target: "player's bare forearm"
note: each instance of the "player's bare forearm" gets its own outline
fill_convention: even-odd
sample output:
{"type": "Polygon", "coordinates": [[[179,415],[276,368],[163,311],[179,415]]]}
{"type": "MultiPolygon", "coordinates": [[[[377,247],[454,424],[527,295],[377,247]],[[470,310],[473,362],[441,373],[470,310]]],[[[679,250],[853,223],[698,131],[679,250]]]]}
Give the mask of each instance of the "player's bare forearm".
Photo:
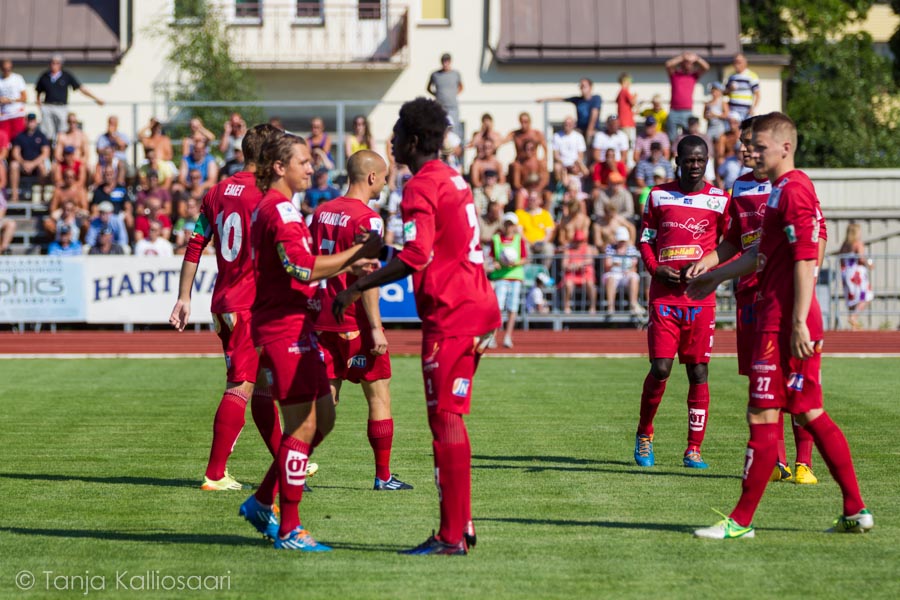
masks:
{"type": "Polygon", "coordinates": [[[815,284],[815,262],[811,260],[796,261],[794,265],[793,281],[794,287],[794,301],[792,322],[796,325],[798,323],[806,323],[813,296],[815,284]]]}
{"type": "Polygon", "coordinates": [[[387,265],[360,279],[350,286],[358,292],[363,292],[370,289],[405,278],[415,272],[413,268],[398,258],[393,258],[387,265]]]}
{"type": "Polygon", "coordinates": [[[730,279],[734,279],[752,273],[756,270],[757,266],[758,249],[755,247],[749,250],[736,260],[714,270],[714,272],[721,283],[730,279]]]}
{"type": "Polygon", "coordinates": [[[723,240],[715,250],[705,255],[688,269],[686,276],[688,280],[692,279],[726,262],[738,253],[739,249],[733,246],[730,242],[723,240]]]}
{"type": "Polygon", "coordinates": [[[198,263],[184,260],[182,265],[179,282],[179,300],[190,302],[193,284],[198,268],[198,263]]]}
{"type": "Polygon", "coordinates": [[[380,289],[376,287],[363,291],[361,297],[362,305],[367,318],[372,328],[380,330],[382,325],[380,310],[380,289]]]}

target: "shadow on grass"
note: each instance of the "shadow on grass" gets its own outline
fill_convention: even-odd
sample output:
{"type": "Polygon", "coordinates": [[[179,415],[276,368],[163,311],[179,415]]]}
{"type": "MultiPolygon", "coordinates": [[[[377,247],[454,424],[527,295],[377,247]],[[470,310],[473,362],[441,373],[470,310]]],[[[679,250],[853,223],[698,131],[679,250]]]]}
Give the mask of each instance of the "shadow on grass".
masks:
{"type": "Polygon", "coordinates": [[[33,481],[47,481],[62,482],[79,481],[89,483],[158,486],[165,487],[184,487],[199,488],[199,480],[187,479],[166,479],[150,477],[120,476],[90,476],[59,474],[35,473],[0,473],[0,478],[33,481]]]}
{"type": "Polygon", "coordinates": [[[543,466],[507,465],[493,464],[485,465],[473,464],[472,469],[499,470],[521,470],[526,473],[559,472],[575,472],[606,473],[624,475],[642,475],[676,477],[727,479],[741,479],[740,475],[715,474],[704,471],[693,470],[677,471],[665,471],[648,468],[640,468],[629,462],[620,461],[616,462],[599,463],[629,466],[634,467],[630,469],[618,469],[602,468],[587,466],[579,467],[551,465],[543,466]]]}
{"type": "Polygon", "coordinates": [[[103,540],[166,543],[177,544],[200,544],[238,546],[270,544],[261,537],[248,537],[235,535],[184,533],[173,532],[169,533],[159,532],[150,533],[92,530],[78,530],[25,528],[15,527],[0,527],[0,532],[24,535],[31,535],[45,537],[95,539],[103,540]]]}
{"type": "Polygon", "coordinates": [[[580,458],[565,456],[523,456],[525,455],[511,456],[473,455],[472,460],[487,460],[513,462],[534,462],[555,463],[581,465],[597,464],[606,465],[620,465],[625,466],[632,465],[632,462],[622,461],[604,461],[592,459],[580,458]]]}
{"type": "MultiPolygon", "coordinates": [[[[494,522],[527,525],[546,525],[566,527],[591,527],[617,529],[661,531],[670,531],[678,533],[692,534],[695,529],[709,525],[683,525],[663,523],[632,523],[617,521],[606,521],[592,520],[584,521],[564,519],[560,520],[548,519],[488,517],[480,517],[474,519],[476,523],[481,522],[494,522]]],[[[762,530],[769,531],[796,532],[805,531],[799,528],[779,527],[766,527],[762,530]]]]}

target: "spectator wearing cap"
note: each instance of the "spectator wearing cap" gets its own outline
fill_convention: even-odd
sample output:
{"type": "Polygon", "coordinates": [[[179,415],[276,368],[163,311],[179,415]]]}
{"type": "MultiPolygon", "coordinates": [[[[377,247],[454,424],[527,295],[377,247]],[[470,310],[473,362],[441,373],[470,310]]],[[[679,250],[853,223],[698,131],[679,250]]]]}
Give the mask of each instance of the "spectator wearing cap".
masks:
{"type": "Polygon", "coordinates": [[[619,172],[614,172],[610,174],[607,185],[604,187],[595,188],[594,201],[594,214],[602,212],[603,206],[608,205],[614,206],[618,214],[624,218],[630,220],[635,218],[634,201],[632,194],[626,188],[625,183],[625,179],[619,172]]]}
{"type": "Polygon", "coordinates": [[[473,189],[473,197],[479,216],[485,213],[489,204],[493,202],[506,206],[510,200],[510,188],[508,184],[500,182],[500,175],[495,171],[490,169],[483,172],[483,186],[473,189]]]}
{"type": "Polygon", "coordinates": [[[48,254],[52,256],[80,256],[82,253],[82,246],[80,242],[75,239],[73,229],[67,225],[62,225],[57,232],[57,239],[50,243],[48,250],[48,254]]]}
{"type": "Polygon", "coordinates": [[[599,187],[606,186],[609,182],[609,176],[614,173],[618,173],[622,178],[623,183],[627,175],[627,169],[625,163],[616,159],[616,151],[612,148],[606,148],[605,155],[603,161],[595,163],[592,170],[592,179],[595,185],[595,189],[599,187]]]}
{"type": "Polygon", "coordinates": [[[119,244],[115,242],[112,228],[107,226],[100,229],[97,240],[96,245],[92,246],[87,254],[91,255],[124,255],[124,248],[119,244]]]}
{"type": "Polygon", "coordinates": [[[124,166],[128,165],[128,148],[131,143],[130,137],[119,130],[119,121],[117,116],[112,115],[108,117],[108,123],[107,130],[98,137],[96,145],[98,153],[108,147],[112,147],[115,158],[124,166]]]}
{"type": "Polygon", "coordinates": [[[553,137],[552,144],[554,163],[554,173],[557,183],[566,186],[570,174],[579,177],[589,174],[585,161],[586,146],[583,137],[575,129],[575,120],[571,115],[564,118],[562,130],[555,133],[553,137]]]}
{"type": "Polygon", "coordinates": [[[135,217],[134,230],[134,238],[136,242],[149,237],[150,224],[157,221],[162,227],[161,234],[163,238],[170,239],[172,231],[172,223],[169,217],[163,210],[162,202],[158,196],[148,196],[145,201],[145,204],[135,217]]]}
{"type": "Polygon", "coordinates": [[[487,257],[491,257],[491,245],[494,234],[498,233],[503,225],[503,216],[506,205],[498,202],[490,202],[488,205],[484,215],[479,218],[479,225],[480,241],[487,257]]]}
{"type": "Polygon", "coordinates": [[[615,151],[615,161],[625,161],[631,146],[629,138],[620,128],[619,119],[617,115],[612,115],[607,118],[605,129],[597,132],[593,137],[592,148],[592,158],[595,163],[598,163],[605,159],[606,152],[609,148],[615,151]]]}
{"type": "Polygon", "coordinates": [[[12,140],[11,159],[9,167],[10,176],[11,202],[18,202],[20,193],[19,184],[22,177],[36,177],[40,188],[40,202],[43,198],[43,184],[47,182],[50,171],[50,158],[51,152],[49,138],[38,127],[37,116],[33,113],[29,113],[26,119],[26,128],[12,140]]]}
{"type": "Polygon", "coordinates": [[[606,296],[606,309],[608,314],[613,314],[616,309],[616,296],[627,294],[630,310],[633,315],[640,316],[646,312],[638,301],[640,278],[638,272],[639,253],[633,244],[628,229],[624,227],[617,227],[615,234],[615,243],[607,246],[605,251],[604,270],[601,280],[606,296]]]}
{"type": "Polygon", "coordinates": [[[42,112],[42,118],[43,128],[49,139],[53,140],[63,128],[68,112],[68,99],[69,89],[77,90],[101,106],[105,103],[84,86],[68,71],[63,69],[63,56],[55,53],[51,58],[48,70],[42,73],[36,83],[37,105],[42,112]]]}
{"type": "Polygon", "coordinates": [[[147,257],[151,256],[170,257],[174,255],[173,246],[167,239],[163,237],[163,228],[161,222],[151,220],[149,224],[149,236],[138,241],[135,245],[134,252],[135,256],[147,257]]]}
{"type": "Polygon", "coordinates": [[[653,142],[650,146],[650,156],[640,161],[635,169],[635,179],[638,187],[642,188],[652,180],[654,170],[658,167],[665,169],[667,179],[672,179],[674,175],[670,161],[665,157],[662,145],[658,142],[653,142]]]}
{"type": "Polygon", "coordinates": [[[631,91],[632,78],[628,73],[622,72],[618,79],[620,86],[616,101],[617,105],[617,111],[622,129],[628,137],[630,145],[634,144],[636,137],[636,124],[634,114],[634,109],[637,104],[637,98],[635,93],[631,91]]]}
{"type": "Polygon", "coordinates": [[[493,138],[487,137],[480,141],[478,153],[470,168],[469,175],[470,182],[473,188],[478,188],[485,185],[484,174],[487,171],[492,171],[496,173],[501,184],[506,182],[505,169],[503,165],[498,159],[495,152],[496,148],[493,138]]]}
{"type": "Polygon", "coordinates": [[[662,149],[664,158],[669,161],[671,154],[671,146],[670,141],[667,135],[659,130],[657,118],[653,116],[648,116],[645,121],[644,131],[638,137],[635,143],[634,156],[634,162],[638,163],[642,160],[649,158],[651,151],[651,144],[658,143],[662,149]]]}
{"type": "Polygon", "coordinates": [[[75,113],[71,112],[66,116],[67,129],[57,134],[54,149],[54,158],[57,162],[61,162],[64,157],[65,149],[69,147],[74,148],[74,155],[75,159],[86,164],[88,157],[88,153],[89,145],[87,136],[82,129],[75,113]]]}
{"type": "Polygon", "coordinates": [[[529,191],[539,191],[545,188],[549,182],[549,172],[546,166],[546,162],[539,159],[536,154],[537,146],[535,140],[527,139],[521,152],[517,154],[516,159],[510,164],[508,181],[514,194],[522,189],[529,191]]]}
{"type": "Polygon", "coordinates": [[[537,99],[538,102],[555,102],[564,101],[575,105],[577,119],[575,127],[583,136],[584,142],[589,143],[593,138],[594,133],[599,126],[602,98],[598,95],[593,93],[593,81],[585,76],[579,80],[579,89],[580,95],[565,98],[559,97],[537,99]]]}
{"type": "Polygon", "coordinates": [[[198,137],[191,148],[191,153],[183,157],[179,172],[179,183],[184,189],[191,190],[199,185],[204,192],[218,182],[218,167],[214,158],[207,150],[206,138],[198,137]],[[190,182],[189,172],[197,170],[200,174],[200,182],[190,182]]]}
{"type": "Polygon", "coordinates": [[[219,150],[223,155],[224,160],[226,163],[234,159],[235,151],[241,147],[241,143],[247,132],[247,125],[239,112],[233,112],[223,126],[223,132],[219,144],[219,150]]]}
{"type": "Polygon", "coordinates": [[[115,242],[124,248],[128,243],[128,233],[122,215],[115,214],[112,202],[104,201],[97,206],[97,216],[92,219],[85,237],[85,243],[89,246],[93,247],[97,242],[100,232],[105,228],[111,228],[115,242]]]}
{"type": "Polygon", "coordinates": [[[94,189],[91,201],[91,212],[96,216],[99,212],[99,205],[108,201],[113,207],[115,213],[122,216],[124,222],[129,228],[133,226],[134,213],[132,200],[127,189],[116,180],[116,173],[113,167],[109,165],[103,168],[101,185],[94,189]]]}
{"type": "Polygon", "coordinates": [[[7,218],[6,214],[7,210],[7,203],[0,187],[0,254],[5,255],[11,253],[10,247],[16,230],[16,223],[11,219],[7,218]]]}
{"type": "Polygon", "coordinates": [[[64,146],[61,160],[53,166],[53,177],[55,186],[59,186],[63,184],[64,175],[68,170],[73,173],[75,183],[86,190],[87,184],[87,168],[83,161],[78,159],[76,153],[76,148],[73,146],[64,146]]]}
{"type": "Polygon", "coordinates": [[[506,323],[503,344],[506,348],[513,348],[512,334],[515,326],[516,316],[519,312],[522,287],[525,277],[524,266],[527,260],[527,251],[526,242],[519,230],[518,216],[511,211],[503,215],[503,224],[500,230],[491,237],[491,248],[493,269],[489,274],[489,278],[493,283],[501,314],[505,313],[506,323]]]}
{"type": "Polygon", "coordinates": [[[679,133],[679,128],[685,131],[688,125],[687,120],[693,116],[693,97],[695,87],[700,78],[710,69],[710,65],[700,56],[692,52],[685,52],[668,60],[665,65],[669,78],[671,87],[670,102],[670,110],[666,120],[666,129],[669,139],[674,142],[679,133]]]}
{"type": "Polygon", "coordinates": [[[587,236],[584,232],[579,230],[574,235],[570,243],[564,248],[561,266],[563,273],[563,312],[567,314],[572,313],[572,301],[576,288],[581,288],[586,297],[587,303],[587,311],[592,314],[596,313],[597,289],[594,263],[597,256],[597,249],[587,242],[587,236]]]}
{"type": "Polygon", "coordinates": [[[5,133],[8,140],[14,139],[18,134],[25,130],[26,124],[26,113],[25,104],[27,100],[26,91],[27,87],[24,78],[19,74],[13,72],[13,64],[11,60],[5,59],[0,62],[0,129],[5,133]]]}
{"type": "Polygon", "coordinates": [[[452,58],[449,53],[445,53],[440,57],[441,68],[431,74],[426,89],[428,93],[434,96],[437,101],[445,110],[452,121],[452,128],[460,138],[463,134],[460,121],[458,101],[458,95],[464,91],[460,73],[452,68],[452,58]]]}
{"type": "Polygon", "coordinates": [[[725,86],[719,82],[713,82],[710,86],[709,92],[711,96],[710,100],[706,102],[704,110],[704,117],[707,121],[707,134],[715,144],[720,136],[725,133],[727,126],[727,116],[729,112],[729,108],[728,99],[724,96],[725,86]]]}
{"type": "Polygon", "coordinates": [[[741,121],[754,114],[760,99],[760,87],[758,75],[748,68],[746,57],[743,53],[738,53],[733,60],[734,73],[729,76],[725,83],[725,87],[728,94],[729,110],[737,113],[741,121]]]}
{"type": "Polygon", "coordinates": [[[301,207],[301,211],[304,216],[313,214],[319,204],[335,199],[341,196],[341,191],[337,188],[331,185],[329,181],[329,171],[324,168],[320,168],[314,172],[313,181],[313,185],[305,191],[301,207]]]}

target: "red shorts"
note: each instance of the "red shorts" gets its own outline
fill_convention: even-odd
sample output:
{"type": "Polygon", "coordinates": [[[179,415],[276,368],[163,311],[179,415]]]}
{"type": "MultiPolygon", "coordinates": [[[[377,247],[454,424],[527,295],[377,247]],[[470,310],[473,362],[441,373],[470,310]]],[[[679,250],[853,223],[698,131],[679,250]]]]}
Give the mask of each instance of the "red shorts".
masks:
{"type": "Polygon", "coordinates": [[[389,353],[378,356],[372,354],[372,341],[370,337],[364,340],[364,336],[359,331],[347,332],[319,331],[317,335],[318,341],[323,354],[328,378],[345,380],[353,383],[368,382],[391,379],[391,366],[389,353]]]}
{"type": "Polygon", "coordinates": [[[249,310],[231,313],[213,314],[213,321],[216,332],[222,343],[227,370],[226,381],[235,383],[250,382],[255,383],[258,369],[259,359],[251,337],[251,314],[249,310]]]}
{"type": "Polygon", "coordinates": [[[755,332],[756,318],[754,310],[754,305],[752,301],[747,304],[738,304],[736,314],[736,329],[737,355],[740,375],[751,376],[751,362],[755,332]]]}
{"type": "Polygon", "coordinates": [[[681,364],[706,364],[710,361],[715,325],[715,306],[673,306],[655,303],[651,303],[648,332],[649,355],[651,359],[664,358],[674,358],[677,352],[681,364]]]}
{"type": "Polygon", "coordinates": [[[436,337],[423,337],[421,358],[427,409],[430,414],[440,410],[458,414],[468,414],[470,410],[472,383],[481,355],[486,347],[491,333],[483,336],[436,337]]]}
{"type": "Polygon", "coordinates": [[[18,117],[16,118],[0,121],[0,130],[5,130],[8,135],[10,142],[15,139],[15,137],[26,129],[26,121],[25,117],[18,117]]]}
{"type": "Polygon", "coordinates": [[[802,360],[793,358],[789,349],[790,334],[781,334],[774,332],[757,332],[754,340],[751,366],[749,406],[755,408],[781,408],[792,414],[799,414],[823,407],[823,396],[821,386],[821,341],[817,341],[817,351],[810,359],[802,360]]]}
{"type": "Polygon", "coordinates": [[[331,392],[323,358],[314,334],[305,332],[297,338],[282,338],[265,344],[258,349],[260,353],[260,366],[265,379],[272,391],[273,398],[284,404],[294,404],[312,402],[331,392]]]}

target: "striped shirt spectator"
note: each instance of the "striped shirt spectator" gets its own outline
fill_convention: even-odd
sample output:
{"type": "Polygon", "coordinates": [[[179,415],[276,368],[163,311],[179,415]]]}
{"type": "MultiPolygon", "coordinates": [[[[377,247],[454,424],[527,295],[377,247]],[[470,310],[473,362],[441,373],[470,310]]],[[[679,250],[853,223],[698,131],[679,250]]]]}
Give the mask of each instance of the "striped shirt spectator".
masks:
{"type": "Polygon", "coordinates": [[[736,112],[744,119],[753,114],[759,101],[760,95],[760,87],[758,75],[747,67],[747,60],[743,54],[736,54],[733,64],[736,71],[726,81],[725,86],[728,93],[729,110],[736,112]]]}

